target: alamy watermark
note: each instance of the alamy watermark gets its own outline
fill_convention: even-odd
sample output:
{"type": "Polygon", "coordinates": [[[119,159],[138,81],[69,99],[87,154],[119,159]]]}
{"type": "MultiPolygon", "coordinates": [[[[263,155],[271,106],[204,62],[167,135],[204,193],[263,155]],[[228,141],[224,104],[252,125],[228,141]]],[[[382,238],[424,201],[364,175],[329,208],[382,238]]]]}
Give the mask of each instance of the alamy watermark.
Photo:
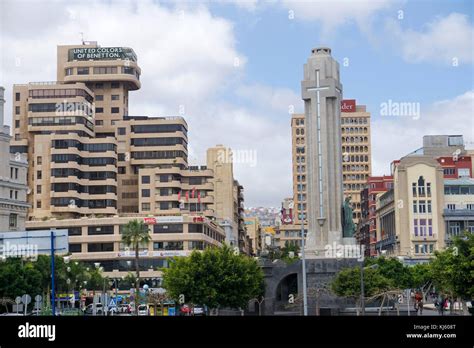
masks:
{"type": "Polygon", "coordinates": [[[332,244],[328,244],[324,247],[325,251],[325,258],[335,258],[337,259],[342,258],[349,258],[356,259],[359,261],[363,261],[364,259],[365,246],[357,244],[341,244],[334,242],[332,244]]]}
{"type": "Polygon", "coordinates": [[[415,120],[418,120],[420,117],[420,102],[400,102],[392,101],[390,98],[389,100],[380,104],[380,115],[383,116],[406,117],[411,117],[415,120]]]}
{"type": "Polygon", "coordinates": [[[3,244],[0,244],[0,259],[4,260],[9,257],[20,257],[29,258],[36,262],[38,253],[38,244],[15,244],[17,243],[12,244],[7,241],[3,244]]]}
{"type": "Polygon", "coordinates": [[[218,151],[217,158],[218,162],[221,163],[245,164],[247,164],[251,167],[255,167],[257,164],[257,151],[254,149],[246,149],[232,150],[227,148],[218,151]]]}

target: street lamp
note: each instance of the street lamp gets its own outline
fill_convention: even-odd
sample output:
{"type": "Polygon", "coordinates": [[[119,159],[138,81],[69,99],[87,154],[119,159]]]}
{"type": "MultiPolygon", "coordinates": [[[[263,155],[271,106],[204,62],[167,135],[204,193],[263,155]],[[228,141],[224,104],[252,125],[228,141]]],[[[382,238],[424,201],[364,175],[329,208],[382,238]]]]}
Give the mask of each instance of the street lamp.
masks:
{"type": "MultiPolygon", "coordinates": [[[[303,198],[303,190],[302,186],[303,178],[302,162],[302,158],[300,155],[298,167],[299,175],[299,199],[298,206],[299,204],[298,210],[300,214],[301,228],[301,244],[302,266],[302,271],[303,293],[303,315],[306,316],[308,315],[307,292],[306,278],[307,278],[306,272],[305,257],[305,236],[304,225],[303,203],[302,204],[303,198]]],[[[297,147],[297,153],[304,154],[304,147],[297,147]]]]}

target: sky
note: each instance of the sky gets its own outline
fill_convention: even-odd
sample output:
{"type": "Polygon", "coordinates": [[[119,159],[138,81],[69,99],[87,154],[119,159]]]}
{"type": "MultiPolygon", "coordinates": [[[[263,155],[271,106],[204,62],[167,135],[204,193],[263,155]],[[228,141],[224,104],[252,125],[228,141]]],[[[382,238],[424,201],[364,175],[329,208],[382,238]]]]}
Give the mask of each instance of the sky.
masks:
{"type": "Polygon", "coordinates": [[[62,44],[80,44],[82,36],[105,47],[123,46],[135,49],[142,72],[140,90],[130,92],[129,115],[157,116],[184,115],[189,127],[189,164],[205,164],[206,149],[217,144],[231,147],[235,154],[234,175],[245,188],[245,206],[279,207],[284,197],[292,197],[290,112],[303,112],[300,89],[304,65],[314,47],[326,46],[331,48],[333,57],[339,61],[344,99],[355,99],[371,113],[373,175],[389,174],[391,162],[421,147],[423,134],[462,134],[467,148],[474,148],[474,72],[473,68],[474,32],[472,1],[382,0],[287,1],[229,0],[175,2],[146,0],[134,1],[50,1],[0,0],[0,84],[6,88],[5,122],[11,126],[12,85],[37,81],[54,81],[56,77],[56,46],[62,44]],[[385,114],[383,106],[389,103],[413,103],[420,109],[417,115],[385,114]]]}

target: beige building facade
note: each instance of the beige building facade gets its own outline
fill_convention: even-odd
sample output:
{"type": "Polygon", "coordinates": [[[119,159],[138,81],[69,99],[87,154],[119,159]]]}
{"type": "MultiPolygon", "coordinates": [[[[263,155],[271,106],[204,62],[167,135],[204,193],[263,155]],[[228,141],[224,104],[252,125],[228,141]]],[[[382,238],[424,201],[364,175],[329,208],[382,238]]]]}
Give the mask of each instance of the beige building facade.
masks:
{"type": "Polygon", "coordinates": [[[341,107],[341,127],[343,163],[342,169],[343,171],[343,187],[345,197],[350,197],[353,209],[353,220],[355,224],[358,224],[361,217],[361,198],[360,193],[371,174],[372,167],[371,160],[370,114],[366,109],[366,105],[357,105],[355,100],[342,100],[341,107]]]}
{"type": "MultiPolygon", "coordinates": [[[[78,243],[72,247],[74,257],[80,259],[114,259],[114,252],[120,252],[113,236],[84,233],[90,225],[107,224],[115,236],[119,224],[102,219],[158,218],[181,217],[185,226],[187,219],[204,219],[215,236],[209,244],[219,245],[224,242],[236,244],[242,239],[241,251],[249,250],[242,216],[243,204],[243,187],[233,178],[232,163],[217,164],[216,151],[227,148],[220,146],[208,151],[208,166],[188,166],[188,127],[184,118],[179,116],[154,117],[128,115],[129,92],[140,89],[140,70],[134,50],[124,47],[101,47],[94,42],[80,45],[58,46],[57,81],[14,85],[13,102],[14,137],[10,152],[23,154],[28,160],[28,185],[31,189],[27,199],[31,206],[26,227],[35,230],[40,222],[42,228],[69,227],[84,230],[78,243]],[[103,250],[94,251],[86,245],[89,241],[96,243],[106,243],[103,250]],[[223,221],[227,221],[232,229],[229,238],[235,233],[235,240],[228,239],[223,221]]],[[[184,244],[169,244],[168,249],[178,245],[177,251],[187,250],[185,244],[202,246],[205,239],[185,240],[184,244]]],[[[152,243],[158,243],[157,238],[167,243],[169,235],[159,233],[152,243]]],[[[184,226],[178,236],[187,233],[184,226]]]]}
{"type": "Polygon", "coordinates": [[[2,165],[0,167],[0,232],[19,231],[23,231],[25,227],[26,216],[29,206],[26,201],[27,197],[28,188],[26,184],[28,164],[24,155],[17,153],[11,153],[10,144],[11,137],[10,134],[10,127],[4,125],[4,88],[0,86],[0,162],[2,165]]]}
{"type": "Polygon", "coordinates": [[[402,158],[395,168],[394,175],[394,188],[377,197],[377,210],[376,214],[377,224],[377,250],[379,254],[402,257],[408,262],[417,262],[427,260],[433,256],[436,250],[442,250],[445,246],[445,224],[443,219],[444,199],[444,187],[443,168],[432,156],[416,155],[411,155],[402,158]]]}

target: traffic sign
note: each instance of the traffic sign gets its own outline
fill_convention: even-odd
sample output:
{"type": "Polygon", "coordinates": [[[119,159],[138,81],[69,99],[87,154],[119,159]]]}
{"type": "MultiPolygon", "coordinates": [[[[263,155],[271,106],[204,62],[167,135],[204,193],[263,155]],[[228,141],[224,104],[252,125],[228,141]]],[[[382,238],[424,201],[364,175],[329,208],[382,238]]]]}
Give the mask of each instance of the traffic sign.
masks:
{"type": "Polygon", "coordinates": [[[26,305],[28,305],[31,301],[31,296],[27,294],[23,295],[21,298],[21,302],[22,302],[26,305]]]}
{"type": "Polygon", "coordinates": [[[22,302],[22,298],[19,296],[18,295],[15,299],[16,304],[20,304],[22,302]]]}
{"type": "Polygon", "coordinates": [[[109,307],[115,307],[116,305],[115,299],[112,298],[109,303],[109,307]]]}
{"type": "Polygon", "coordinates": [[[36,295],[35,298],[35,302],[41,302],[42,300],[42,296],[40,295],[36,295]]]}

